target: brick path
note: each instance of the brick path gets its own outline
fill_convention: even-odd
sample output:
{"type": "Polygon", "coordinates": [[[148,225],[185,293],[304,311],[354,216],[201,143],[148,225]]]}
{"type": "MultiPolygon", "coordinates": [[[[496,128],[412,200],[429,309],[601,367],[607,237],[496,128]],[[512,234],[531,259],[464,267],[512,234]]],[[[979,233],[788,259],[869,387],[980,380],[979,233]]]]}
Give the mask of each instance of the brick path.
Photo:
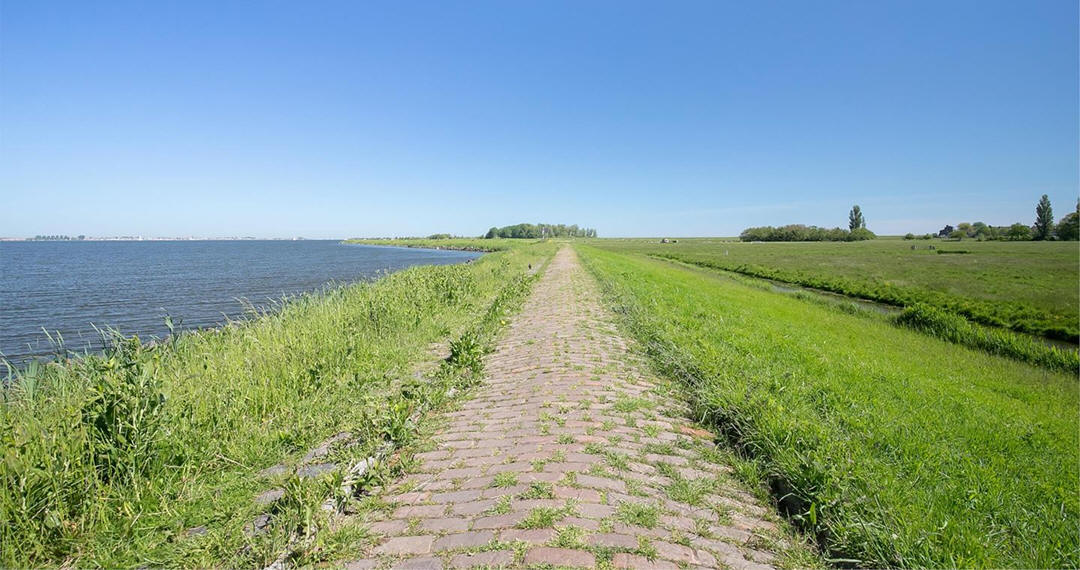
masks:
{"type": "Polygon", "coordinates": [[[688,426],[675,397],[658,388],[641,365],[635,362],[616,330],[611,315],[602,308],[596,283],[582,268],[573,250],[566,246],[556,256],[486,365],[489,378],[459,410],[448,415],[448,425],[435,436],[434,450],[418,454],[418,469],[385,494],[393,513],[371,525],[371,531],[381,537],[367,558],[349,563],[348,568],[427,568],[551,566],[637,568],[766,567],[777,558],[766,547],[781,536],[769,513],[733,479],[707,433],[688,426]]]}

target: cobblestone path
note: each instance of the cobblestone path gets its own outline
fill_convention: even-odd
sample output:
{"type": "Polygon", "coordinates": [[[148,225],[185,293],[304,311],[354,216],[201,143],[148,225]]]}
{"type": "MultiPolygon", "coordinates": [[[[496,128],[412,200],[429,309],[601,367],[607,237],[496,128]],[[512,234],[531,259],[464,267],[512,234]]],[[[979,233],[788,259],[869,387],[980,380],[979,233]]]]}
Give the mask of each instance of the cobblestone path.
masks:
{"type": "Polygon", "coordinates": [[[373,523],[370,531],[382,536],[368,558],[348,563],[348,568],[569,567],[663,568],[764,568],[777,559],[769,548],[783,539],[772,518],[733,478],[708,433],[688,426],[677,398],[658,386],[628,351],[608,312],[601,307],[597,285],[581,266],[574,251],[567,246],[557,254],[486,365],[488,379],[459,410],[448,415],[446,426],[435,436],[433,450],[418,454],[418,469],[386,493],[386,500],[396,505],[387,518],[373,523]]]}

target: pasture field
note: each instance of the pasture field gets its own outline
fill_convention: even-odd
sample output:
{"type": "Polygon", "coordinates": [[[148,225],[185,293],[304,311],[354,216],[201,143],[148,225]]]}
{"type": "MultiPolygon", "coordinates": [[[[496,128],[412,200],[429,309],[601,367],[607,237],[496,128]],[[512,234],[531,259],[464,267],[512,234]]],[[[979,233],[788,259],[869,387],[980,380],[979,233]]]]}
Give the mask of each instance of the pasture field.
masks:
{"type": "MultiPolygon", "coordinates": [[[[954,344],[842,307],[775,292],[759,281],[691,267],[645,255],[660,252],[708,261],[722,256],[724,248],[744,260],[762,260],[761,245],[692,240],[671,248],[639,241],[598,240],[576,245],[588,269],[599,279],[607,300],[660,373],[682,384],[696,416],[724,434],[748,460],[745,477],[767,483],[782,510],[817,541],[825,555],[839,565],[915,567],[1073,567],[1080,565],[1080,387],[1074,373],[1059,373],[954,344]]],[[[1053,244],[986,244],[988,259],[1019,255],[1030,247],[1051,245],[1053,265],[1069,265],[1068,254],[1053,244]]],[[[798,258],[794,251],[827,257],[823,252],[862,244],[812,245],[778,244],[774,255],[798,258]]],[[[892,244],[906,248],[889,254],[898,259],[907,253],[907,243],[872,244],[857,261],[888,266],[882,259],[892,244]]],[[[1009,268],[997,263],[997,280],[1005,281],[1009,268]]],[[[935,257],[923,260],[913,267],[934,267],[935,257]]],[[[924,274],[916,284],[935,279],[924,274]]]]}
{"type": "MultiPolygon", "coordinates": [[[[546,263],[556,246],[538,243],[488,255],[470,264],[420,267],[400,271],[370,283],[352,285],[290,300],[274,311],[215,330],[186,334],[153,346],[126,338],[105,354],[29,367],[6,379],[0,409],[0,521],[0,567],[75,566],[112,567],[161,566],[215,567],[220,566],[265,567],[284,551],[293,552],[290,562],[303,566],[346,557],[362,527],[336,527],[320,506],[327,501],[355,509],[374,508],[341,493],[344,474],[341,467],[323,476],[299,478],[291,473],[307,450],[340,431],[360,436],[356,445],[330,449],[326,460],[348,467],[382,449],[404,445],[420,426],[417,419],[478,378],[482,355],[510,314],[517,310],[535,279],[526,268],[546,263]],[[421,379],[413,377],[419,365],[439,361],[431,347],[448,345],[449,358],[421,379]],[[250,533],[249,524],[262,513],[272,515],[263,532],[250,533]],[[258,505],[254,497],[275,487],[285,495],[258,505]],[[261,472],[277,463],[288,467],[280,473],[261,472]]],[[[396,469],[391,461],[369,470],[358,484],[383,482],[396,469]]]]}
{"type": "Polygon", "coordinates": [[[847,243],[801,242],[742,243],[731,239],[679,239],[677,243],[661,244],[658,239],[604,239],[595,241],[601,247],[614,251],[642,253],[835,292],[900,306],[922,303],[960,314],[976,322],[1076,342],[1080,333],[1080,248],[1076,242],[997,242],[881,239],[847,243]]]}

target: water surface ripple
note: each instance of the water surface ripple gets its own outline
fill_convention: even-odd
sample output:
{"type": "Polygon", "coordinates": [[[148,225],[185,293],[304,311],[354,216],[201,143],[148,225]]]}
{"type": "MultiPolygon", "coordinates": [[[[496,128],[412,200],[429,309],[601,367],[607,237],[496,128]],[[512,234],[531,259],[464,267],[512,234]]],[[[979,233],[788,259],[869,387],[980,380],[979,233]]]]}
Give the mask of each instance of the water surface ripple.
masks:
{"type": "Polygon", "coordinates": [[[162,317],[167,313],[183,321],[184,330],[219,325],[244,313],[243,298],[261,308],[284,295],[317,290],[332,282],[354,282],[415,265],[459,263],[479,256],[472,252],[395,248],[342,244],[337,241],[303,240],[295,241],[143,241],[77,242],[0,242],[0,353],[18,364],[53,350],[42,329],[61,334],[68,350],[100,350],[99,338],[92,325],[114,327],[126,334],[137,334],[143,338],[168,334],[162,317]]]}

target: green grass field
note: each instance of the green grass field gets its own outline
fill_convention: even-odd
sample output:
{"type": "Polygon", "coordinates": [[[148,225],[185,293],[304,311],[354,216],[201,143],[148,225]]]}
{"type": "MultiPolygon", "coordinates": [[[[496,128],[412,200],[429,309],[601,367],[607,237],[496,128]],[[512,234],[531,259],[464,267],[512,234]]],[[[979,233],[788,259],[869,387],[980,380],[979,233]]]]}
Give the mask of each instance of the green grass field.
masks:
{"type": "Polygon", "coordinates": [[[1080,250],[1076,242],[997,242],[882,239],[850,243],[747,243],[716,239],[679,239],[678,243],[662,244],[657,240],[596,240],[606,249],[663,256],[687,262],[826,290],[902,306],[923,303],[943,308],[978,322],[1075,342],[1080,332],[1080,250]],[[925,249],[933,244],[938,250],[925,249]]]}
{"type": "MultiPolygon", "coordinates": [[[[610,303],[661,373],[683,383],[697,415],[728,436],[759,469],[755,477],[768,483],[781,508],[817,541],[827,556],[842,565],[917,567],[1075,567],[1080,565],[1080,388],[1075,377],[959,346],[878,318],[774,291],[748,280],[652,258],[644,254],[661,252],[706,261],[727,257],[758,263],[772,254],[808,270],[814,267],[799,254],[826,259],[847,247],[856,252],[853,268],[870,263],[879,274],[900,275],[889,260],[906,257],[909,251],[904,243],[828,244],[724,244],[695,240],[672,247],[617,240],[597,240],[578,247],[587,266],[599,278],[610,303]]],[[[998,282],[1015,273],[1002,258],[1025,258],[1029,268],[1074,264],[1060,244],[986,244],[984,256],[998,282]],[[1031,261],[1033,247],[1051,246],[1053,263],[1031,261]]],[[[952,265],[954,257],[919,254],[925,258],[909,264],[907,273],[929,272],[908,285],[925,288],[924,282],[951,284],[968,265],[952,265]],[[947,267],[951,276],[938,280],[929,273],[935,267],[947,267]]],[[[1030,302],[1051,293],[1015,293],[1030,302]]],[[[1038,278],[1050,290],[1062,289],[1050,279],[1038,278]]],[[[833,259],[829,267],[844,267],[845,261],[833,259]]],[[[1065,279],[1067,271],[1058,266],[1054,274],[1065,279]]],[[[972,295],[988,290],[960,287],[972,295]]],[[[1076,276],[1073,272],[1071,296],[1075,300],[1076,276]]]]}
{"type": "Polygon", "coordinates": [[[525,297],[532,281],[527,266],[543,264],[556,249],[551,244],[519,245],[508,251],[487,255],[470,264],[407,269],[375,281],[294,299],[273,313],[216,330],[184,335],[174,342],[150,346],[129,339],[102,357],[91,357],[26,369],[1,390],[0,429],[3,453],[0,472],[0,567],[70,566],[117,567],[154,566],[267,566],[289,545],[299,565],[343,558],[358,543],[356,527],[334,528],[320,506],[328,497],[340,502],[341,469],[319,480],[257,474],[277,462],[293,465],[315,444],[342,430],[361,435],[362,444],[333,451],[331,457],[348,467],[385,444],[401,445],[414,429],[411,417],[445,398],[448,390],[475,376],[484,347],[525,297]],[[450,363],[418,383],[412,376],[417,364],[437,360],[428,347],[450,342],[450,363]],[[244,527],[262,512],[274,513],[268,531],[250,536],[244,527]],[[287,495],[269,505],[256,505],[253,497],[275,485],[284,488],[287,495]],[[203,526],[204,533],[185,532],[203,526]]]}

